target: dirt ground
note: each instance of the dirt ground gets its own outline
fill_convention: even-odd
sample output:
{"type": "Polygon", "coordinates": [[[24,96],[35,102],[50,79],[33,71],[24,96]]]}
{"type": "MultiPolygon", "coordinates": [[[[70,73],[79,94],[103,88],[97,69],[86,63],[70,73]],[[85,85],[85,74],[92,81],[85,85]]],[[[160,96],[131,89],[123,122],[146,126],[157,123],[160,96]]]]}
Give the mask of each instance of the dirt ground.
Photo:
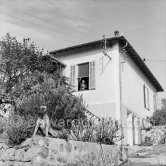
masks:
{"type": "Polygon", "coordinates": [[[122,166],[166,166],[166,143],[165,145],[161,145],[155,146],[150,148],[142,147],[143,148],[139,150],[130,157],[128,163],[127,162],[122,166]]]}

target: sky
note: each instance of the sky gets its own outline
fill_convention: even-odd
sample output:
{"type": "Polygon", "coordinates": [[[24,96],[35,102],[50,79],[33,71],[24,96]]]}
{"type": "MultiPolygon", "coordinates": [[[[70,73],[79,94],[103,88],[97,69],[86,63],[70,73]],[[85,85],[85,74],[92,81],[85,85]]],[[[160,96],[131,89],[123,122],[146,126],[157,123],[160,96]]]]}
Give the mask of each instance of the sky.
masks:
{"type": "MultiPolygon", "coordinates": [[[[0,0],[0,38],[7,33],[9,33],[21,41],[25,38],[31,38],[39,47],[50,51],[75,45],[102,39],[102,35],[109,37],[113,37],[115,30],[119,30],[122,35],[127,39],[141,57],[146,59],[146,64],[158,80],[164,89],[166,91],[166,0],[0,0]]],[[[166,92],[163,92],[159,95],[166,98],[166,92]]]]}

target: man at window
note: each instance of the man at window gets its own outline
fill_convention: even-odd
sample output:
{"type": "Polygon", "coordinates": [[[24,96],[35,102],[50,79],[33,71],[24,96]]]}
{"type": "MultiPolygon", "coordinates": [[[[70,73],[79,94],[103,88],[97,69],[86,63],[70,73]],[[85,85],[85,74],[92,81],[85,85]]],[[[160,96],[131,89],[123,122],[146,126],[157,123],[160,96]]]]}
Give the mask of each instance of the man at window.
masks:
{"type": "Polygon", "coordinates": [[[86,90],[87,88],[87,84],[86,86],[85,80],[82,80],[80,87],[80,90],[86,90]]]}

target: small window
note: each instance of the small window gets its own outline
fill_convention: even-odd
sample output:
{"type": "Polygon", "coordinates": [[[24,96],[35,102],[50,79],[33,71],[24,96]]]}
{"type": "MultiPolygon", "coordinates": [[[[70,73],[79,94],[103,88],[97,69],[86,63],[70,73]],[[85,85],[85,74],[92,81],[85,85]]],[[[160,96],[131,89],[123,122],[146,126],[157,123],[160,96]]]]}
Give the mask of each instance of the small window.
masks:
{"type": "Polygon", "coordinates": [[[146,109],[150,110],[149,96],[149,90],[144,84],[144,105],[146,109]]]}
{"type": "Polygon", "coordinates": [[[95,62],[90,62],[86,63],[80,64],[78,66],[78,91],[88,90],[96,88],[95,87],[95,62]]]}

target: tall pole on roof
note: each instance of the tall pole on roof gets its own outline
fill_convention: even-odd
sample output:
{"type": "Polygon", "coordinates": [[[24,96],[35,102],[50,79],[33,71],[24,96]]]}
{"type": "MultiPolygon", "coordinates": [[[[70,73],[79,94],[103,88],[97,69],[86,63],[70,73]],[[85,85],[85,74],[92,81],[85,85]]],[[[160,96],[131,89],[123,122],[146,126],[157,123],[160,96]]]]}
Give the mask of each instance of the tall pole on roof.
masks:
{"type": "Polygon", "coordinates": [[[103,50],[103,54],[109,58],[111,61],[111,57],[107,54],[106,49],[107,51],[107,40],[104,34],[103,37],[102,44],[103,50]]]}

